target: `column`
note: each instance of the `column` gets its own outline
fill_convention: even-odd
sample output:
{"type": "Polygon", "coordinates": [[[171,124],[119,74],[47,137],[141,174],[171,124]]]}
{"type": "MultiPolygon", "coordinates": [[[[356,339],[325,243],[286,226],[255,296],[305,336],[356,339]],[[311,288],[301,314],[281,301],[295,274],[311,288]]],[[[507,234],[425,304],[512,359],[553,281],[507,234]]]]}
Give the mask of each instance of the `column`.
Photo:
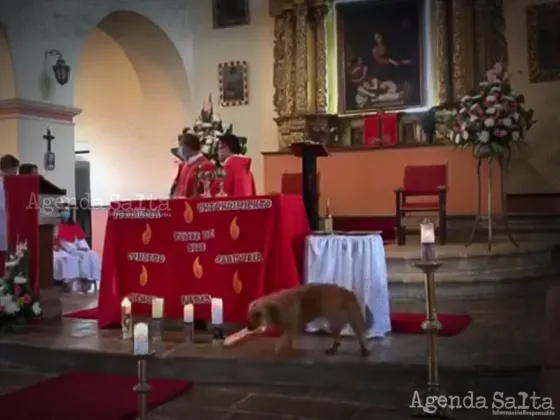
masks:
{"type": "Polygon", "coordinates": [[[473,60],[474,51],[473,42],[473,16],[472,3],[468,0],[452,0],[452,25],[453,33],[452,38],[453,52],[452,56],[453,68],[452,73],[453,97],[457,101],[474,87],[473,60]]]}
{"type": "Polygon", "coordinates": [[[308,110],[308,94],[307,90],[308,78],[308,67],[307,63],[308,57],[307,39],[308,27],[307,23],[308,15],[308,8],[304,0],[297,0],[294,7],[295,11],[295,114],[305,114],[308,110]]]}
{"type": "Polygon", "coordinates": [[[476,53],[475,54],[475,76],[477,80],[481,80],[484,78],[487,71],[491,66],[488,54],[489,50],[488,45],[490,39],[488,39],[489,33],[489,19],[488,0],[474,0],[474,44],[476,53]]]}
{"type": "Polygon", "coordinates": [[[327,54],[326,21],[326,17],[329,12],[329,4],[324,3],[313,8],[313,14],[315,25],[315,111],[318,113],[326,113],[328,110],[328,90],[327,67],[327,54]]]}
{"type": "Polygon", "coordinates": [[[450,37],[451,33],[450,29],[448,0],[436,0],[435,5],[435,19],[437,27],[436,52],[437,56],[438,92],[438,98],[440,103],[446,103],[452,101],[452,80],[451,76],[452,70],[450,58],[451,53],[450,42],[450,37]]]}

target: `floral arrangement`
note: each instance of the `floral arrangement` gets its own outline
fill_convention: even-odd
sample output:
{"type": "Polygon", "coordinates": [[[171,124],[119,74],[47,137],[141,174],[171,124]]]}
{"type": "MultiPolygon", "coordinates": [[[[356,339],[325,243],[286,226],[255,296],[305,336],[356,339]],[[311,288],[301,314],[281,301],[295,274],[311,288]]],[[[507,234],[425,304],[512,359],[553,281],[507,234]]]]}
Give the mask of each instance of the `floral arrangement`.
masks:
{"type": "MultiPolygon", "coordinates": [[[[217,153],[218,149],[218,140],[221,135],[233,132],[233,127],[231,124],[225,129],[222,121],[219,115],[214,112],[212,100],[212,96],[210,95],[206,104],[204,104],[202,109],[193,126],[189,131],[198,136],[201,141],[201,152],[218,167],[220,164],[217,153]]],[[[246,143],[246,138],[240,138],[241,146],[241,154],[245,154],[247,150],[246,143]]]]}
{"type": "Polygon", "coordinates": [[[478,88],[462,98],[445,123],[449,129],[449,140],[458,147],[471,147],[475,157],[482,158],[510,158],[512,148],[526,144],[526,132],[537,122],[533,120],[533,110],[524,107],[524,96],[516,93],[511,87],[507,72],[505,72],[501,63],[497,63],[486,73],[486,79],[479,84],[478,88]]]}
{"type": "Polygon", "coordinates": [[[30,255],[27,247],[27,243],[23,242],[16,245],[15,253],[10,255],[6,264],[6,274],[4,278],[0,280],[0,329],[12,328],[15,325],[22,325],[41,318],[42,312],[38,301],[29,283],[29,269],[30,255]]]}

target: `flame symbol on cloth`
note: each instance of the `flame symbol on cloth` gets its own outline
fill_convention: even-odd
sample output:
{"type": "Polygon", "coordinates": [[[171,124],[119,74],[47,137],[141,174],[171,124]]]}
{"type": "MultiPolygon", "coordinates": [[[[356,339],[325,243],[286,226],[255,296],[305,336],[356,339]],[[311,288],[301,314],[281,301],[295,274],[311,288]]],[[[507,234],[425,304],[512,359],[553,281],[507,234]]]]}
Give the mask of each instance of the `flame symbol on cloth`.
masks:
{"type": "Polygon", "coordinates": [[[144,245],[148,245],[151,241],[152,235],[152,231],[151,226],[147,223],[144,231],[142,234],[142,242],[144,245]]]}
{"type": "Polygon", "coordinates": [[[146,285],[148,282],[148,272],[145,266],[143,264],[142,267],[141,273],[139,277],[139,282],[141,286],[146,286],[146,285]]]}
{"type": "Polygon", "coordinates": [[[196,258],[193,264],[193,273],[195,277],[195,278],[200,279],[203,277],[203,271],[204,273],[203,266],[200,264],[199,257],[196,257],[196,258]]]}
{"type": "Polygon", "coordinates": [[[238,273],[237,271],[236,271],[233,276],[232,282],[233,290],[236,294],[240,294],[243,288],[243,283],[241,279],[239,278],[238,273]]]}
{"type": "Polygon", "coordinates": [[[193,210],[191,206],[190,206],[188,202],[185,202],[185,209],[183,213],[183,216],[186,223],[188,224],[192,223],[194,216],[193,210]]]}
{"type": "Polygon", "coordinates": [[[239,238],[240,234],[240,229],[237,222],[237,217],[238,216],[234,217],[230,224],[230,235],[233,240],[237,240],[239,238]]]}

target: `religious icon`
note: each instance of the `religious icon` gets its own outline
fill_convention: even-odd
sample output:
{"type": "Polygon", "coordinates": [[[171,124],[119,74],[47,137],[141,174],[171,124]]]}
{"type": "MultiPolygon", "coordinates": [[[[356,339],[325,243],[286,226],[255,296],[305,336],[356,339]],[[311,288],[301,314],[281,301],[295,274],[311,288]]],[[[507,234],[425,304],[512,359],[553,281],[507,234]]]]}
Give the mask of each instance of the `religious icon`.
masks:
{"type": "Polygon", "coordinates": [[[219,64],[220,101],[222,106],[227,106],[244,105],[248,104],[248,91],[247,68],[247,63],[244,61],[233,61],[219,64]]]}
{"type": "Polygon", "coordinates": [[[339,58],[341,71],[339,75],[340,104],[341,112],[352,112],[385,109],[395,109],[422,105],[424,94],[423,63],[424,0],[396,0],[391,2],[350,2],[337,5],[339,32],[338,45],[341,52],[339,58]]]}
{"type": "Polygon", "coordinates": [[[213,0],[213,24],[215,29],[224,28],[249,24],[250,20],[249,9],[249,4],[248,0],[213,0]]]}
{"type": "Polygon", "coordinates": [[[51,171],[55,169],[55,155],[53,151],[52,153],[51,144],[52,142],[55,138],[51,133],[50,129],[47,129],[47,131],[45,135],[43,135],[43,139],[47,141],[47,150],[44,156],[44,164],[45,170],[50,171],[51,171]]]}
{"type": "Polygon", "coordinates": [[[560,80],[560,57],[557,52],[560,48],[560,27],[558,23],[560,20],[560,2],[547,2],[545,3],[528,6],[526,10],[527,17],[528,57],[529,79],[531,83],[547,82],[560,80]]]}

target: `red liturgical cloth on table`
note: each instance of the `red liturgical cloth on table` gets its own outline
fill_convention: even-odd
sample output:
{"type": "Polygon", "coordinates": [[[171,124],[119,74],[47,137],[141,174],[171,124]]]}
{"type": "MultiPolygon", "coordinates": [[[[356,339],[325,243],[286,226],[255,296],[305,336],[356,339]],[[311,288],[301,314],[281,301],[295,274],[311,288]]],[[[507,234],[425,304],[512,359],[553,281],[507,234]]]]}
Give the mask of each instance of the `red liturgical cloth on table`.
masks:
{"type": "Polygon", "coordinates": [[[382,122],[381,126],[382,132],[382,142],[383,146],[388,147],[395,146],[398,142],[398,113],[390,113],[382,115],[382,122]]]}
{"type": "Polygon", "coordinates": [[[379,129],[379,122],[380,118],[379,115],[371,115],[373,116],[368,116],[364,119],[364,123],[363,138],[364,145],[374,145],[378,144],[378,140],[380,136],[379,129]]]}
{"type": "Polygon", "coordinates": [[[133,315],[151,315],[151,297],[164,297],[165,318],[182,320],[184,303],[195,303],[195,319],[210,320],[210,297],[223,298],[223,321],[229,323],[246,323],[248,306],[255,298],[283,289],[299,286],[302,278],[304,239],[310,231],[301,196],[291,195],[272,195],[241,199],[225,198],[206,198],[118,202],[112,203],[106,227],[98,311],[99,326],[103,327],[120,322],[122,298],[127,297],[132,301],[133,315]]]}

